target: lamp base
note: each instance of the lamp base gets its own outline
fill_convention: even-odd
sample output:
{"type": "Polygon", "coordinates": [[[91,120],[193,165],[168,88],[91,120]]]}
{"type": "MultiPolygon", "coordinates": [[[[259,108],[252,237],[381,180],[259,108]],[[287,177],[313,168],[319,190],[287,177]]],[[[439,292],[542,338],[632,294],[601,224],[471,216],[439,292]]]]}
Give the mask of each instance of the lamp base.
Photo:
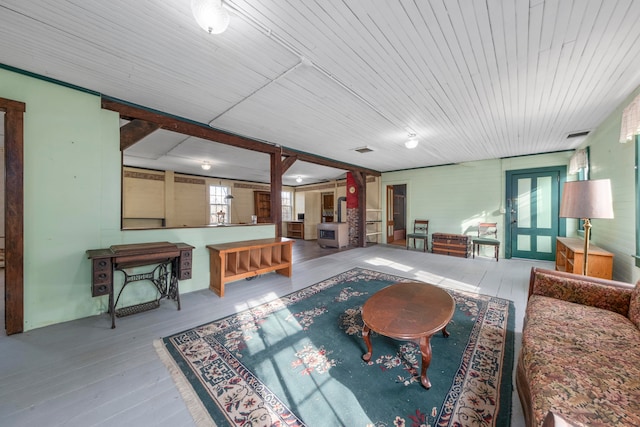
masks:
{"type": "Polygon", "coordinates": [[[591,224],[589,218],[584,218],[584,254],[583,271],[583,275],[587,277],[588,267],[588,253],[590,237],[591,224]]]}

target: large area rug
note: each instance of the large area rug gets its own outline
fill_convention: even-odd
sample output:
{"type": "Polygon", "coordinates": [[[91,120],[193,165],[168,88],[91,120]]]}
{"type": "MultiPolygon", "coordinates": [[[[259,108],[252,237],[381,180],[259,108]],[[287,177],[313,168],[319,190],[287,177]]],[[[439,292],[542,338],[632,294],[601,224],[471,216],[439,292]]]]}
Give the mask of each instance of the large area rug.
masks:
{"type": "Polygon", "coordinates": [[[417,345],[372,334],[373,356],[368,364],[361,359],[367,348],[361,336],[362,323],[360,310],[367,298],[377,291],[393,283],[416,281],[384,273],[357,268],[340,274],[276,300],[225,318],[158,340],[155,344],[158,352],[171,371],[198,425],[257,427],[314,426],[504,426],[510,423],[512,386],[514,311],[513,303],[505,299],[447,289],[456,302],[456,312],[446,330],[451,334],[447,339],[438,333],[431,340],[433,356],[428,372],[432,387],[428,390],[420,385],[420,352],[417,345]]]}

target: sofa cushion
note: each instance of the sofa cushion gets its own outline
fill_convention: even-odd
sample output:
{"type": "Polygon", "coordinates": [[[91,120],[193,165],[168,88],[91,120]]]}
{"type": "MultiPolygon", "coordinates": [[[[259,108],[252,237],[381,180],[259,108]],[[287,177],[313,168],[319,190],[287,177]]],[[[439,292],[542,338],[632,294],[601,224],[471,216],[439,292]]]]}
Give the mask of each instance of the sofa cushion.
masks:
{"type": "Polygon", "coordinates": [[[527,305],[526,324],[523,331],[521,359],[529,384],[533,406],[535,425],[540,425],[550,410],[577,424],[594,425],[640,426],[640,331],[627,317],[610,311],[533,294],[527,305]]]}
{"type": "Polygon", "coordinates": [[[636,327],[640,329],[640,281],[638,281],[631,295],[628,317],[636,326],[636,327]]]}

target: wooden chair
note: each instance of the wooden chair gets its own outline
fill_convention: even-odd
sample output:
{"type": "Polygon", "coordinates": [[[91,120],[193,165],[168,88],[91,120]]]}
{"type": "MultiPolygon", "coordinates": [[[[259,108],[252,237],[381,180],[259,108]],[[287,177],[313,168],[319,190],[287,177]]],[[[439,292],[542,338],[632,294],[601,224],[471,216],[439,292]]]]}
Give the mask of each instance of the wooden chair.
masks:
{"type": "Polygon", "coordinates": [[[496,261],[498,262],[499,256],[499,250],[500,242],[497,238],[497,223],[480,223],[478,227],[478,237],[472,240],[473,246],[473,257],[474,259],[477,251],[479,256],[480,246],[493,246],[494,248],[496,261]],[[487,236],[494,236],[492,238],[487,236]]]}
{"type": "Polygon", "coordinates": [[[414,226],[413,233],[408,233],[406,236],[406,249],[409,250],[409,243],[410,239],[413,239],[413,244],[414,250],[416,247],[416,239],[424,241],[423,252],[426,252],[428,248],[428,230],[429,220],[416,219],[414,222],[414,226]]]}

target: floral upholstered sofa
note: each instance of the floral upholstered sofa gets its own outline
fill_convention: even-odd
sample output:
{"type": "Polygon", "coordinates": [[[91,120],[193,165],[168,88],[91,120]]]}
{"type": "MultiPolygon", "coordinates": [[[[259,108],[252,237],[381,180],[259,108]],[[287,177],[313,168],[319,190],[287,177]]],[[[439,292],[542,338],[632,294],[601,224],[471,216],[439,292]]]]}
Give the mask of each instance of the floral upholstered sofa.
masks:
{"type": "Polygon", "coordinates": [[[640,322],[640,286],[619,282],[548,270],[532,268],[528,299],[522,336],[522,345],[517,365],[516,380],[518,392],[523,408],[527,426],[541,426],[547,416],[546,425],[553,425],[552,419],[562,419],[575,426],[640,426],[640,322]]]}

